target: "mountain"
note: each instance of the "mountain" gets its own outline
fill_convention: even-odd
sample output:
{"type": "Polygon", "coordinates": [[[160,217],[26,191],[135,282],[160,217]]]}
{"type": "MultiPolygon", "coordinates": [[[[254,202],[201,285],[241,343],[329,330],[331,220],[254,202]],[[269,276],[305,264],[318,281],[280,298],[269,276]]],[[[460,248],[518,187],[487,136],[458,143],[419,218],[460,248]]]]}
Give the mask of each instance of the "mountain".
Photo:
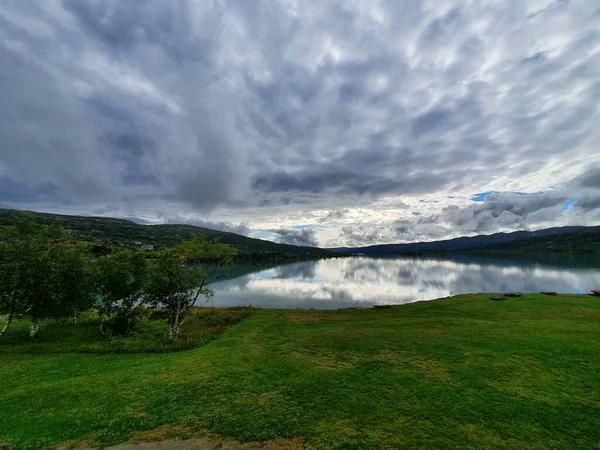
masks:
{"type": "MultiPolygon", "coordinates": [[[[160,225],[141,225],[129,220],[112,218],[63,215],[34,212],[29,212],[40,223],[48,224],[57,219],[79,239],[95,243],[96,251],[102,252],[112,246],[134,246],[146,244],[157,248],[176,245],[196,233],[206,235],[208,239],[216,239],[237,249],[241,259],[293,259],[316,258],[336,254],[359,253],[368,255],[461,252],[485,254],[568,253],[600,253],[600,226],[593,227],[573,226],[552,228],[534,231],[523,231],[466,237],[430,242],[421,242],[405,244],[388,244],[363,247],[350,247],[326,249],[280,244],[269,241],[247,237],[238,234],[190,225],[164,224],[160,225]]],[[[7,209],[0,209],[0,227],[10,225],[22,215],[23,211],[7,209]]]]}
{"type": "MultiPolygon", "coordinates": [[[[196,233],[205,235],[210,240],[216,239],[237,249],[241,258],[263,259],[280,258],[309,258],[330,255],[328,251],[320,248],[296,246],[247,237],[238,234],[190,225],[164,224],[152,225],[141,225],[129,220],[112,218],[62,215],[27,211],[40,223],[48,224],[57,219],[79,239],[95,243],[99,252],[111,246],[122,246],[151,245],[156,248],[174,246],[196,233]]],[[[9,225],[22,216],[24,211],[5,209],[0,209],[0,227],[9,225]]]]}
{"type": "Polygon", "coordinates": [[[576,231],[546,236],[535,235],[514,241],[491,244],[481,250],[487,253],[509,254],[518,253],[591,253],[600,254],[600,226],[594,227],[583,227],[576,231]]]}
{"type": "Polygon", "coordinates": [[[430,252],[444,252],[471,251],[503,253],[566,252],[600,252],[600,227],[566,226],[533,231],[522,231],[465,237],[439,241],[402,244],[389,244],[349,248],[334,248],[328,249],[335,253],[390,254],[430,252]]]}

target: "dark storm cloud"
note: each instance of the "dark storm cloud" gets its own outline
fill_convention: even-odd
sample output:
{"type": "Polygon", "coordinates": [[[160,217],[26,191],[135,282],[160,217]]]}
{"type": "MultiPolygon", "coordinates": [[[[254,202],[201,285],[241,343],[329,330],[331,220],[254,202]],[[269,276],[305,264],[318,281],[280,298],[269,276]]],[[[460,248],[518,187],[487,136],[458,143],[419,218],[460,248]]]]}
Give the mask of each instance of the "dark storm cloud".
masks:
{"type": "Polygon", "coordinates": [[[311,228],[304,228],[300,229],[290,228],[288,229],[271,229],[270,232],[275,234],[275,240],[281,243],[302,246],[310,246],[314,247],[318,246],[318,239],[315,230],[311,228]]]}
{"type": "MultiPolygon", "coordinates": [[[[321,164],[291,173],[281,172],[259,175],[253,179],[253,187],[258,190],[272,193],[281,192],[314,193],[320,194],[329,193],[344,195],[371,195],[375,196],[391,192],[400,193],[414,193],[427,192],[441,187],[452,180],[451,164],[446,165],[448,172],[435,175],[429,172],[411,172],[411,167],[421,168],[429,156],[418,155],[410,149],[399,149],[381,148],[379,149],[357,149],[348,151],[339,157],[332,159],[325,164],[321,164]],[[407,171],[398,179],[392,179],[384,175],[385,171],[407,171]]],[[[436,164],[432,158],[430,165],[436,164]]]]}
{"type": "MultiPolygon", "coordinates": [[[[593,220],[582,205],[591,204],[599,175],[589,168],[600,164],[594,145],[600,138],[598,108],[600,102],[599,7],[596,1],[541,3],[539,7],[518,0],[467,3],[451,0],[433,6],[426,2],[287,2],[272,0],[228,2],[84,0],[41,1],[0,3],[0,138],[0,202],[9,206],[85,212],[101,209],[139,215],[146,211],[188,211],[203,216],[225,210],[228,216],[257,205],[271,228],[283,209],[295,215],[312,207],[327,211],[366,206],[383,198],[409,199],[471,195],[475,192],[542,189],[580,177],[564,195],[580,199],[573,211],[581,221],[593,220]]],[[[547,216],[551,224],[550,206],[525,214],[526,206],[512,198],[511,205],[486,203],[477,209],[436,211],[441,220],[465,230],[487,230],[497,226],[524,227],[547,216]]],[[[408,225],[386,225],[375,234],[349,224],[348,235],[369,242],[385,238],[398,227],[437,236],[440,230],[420,216],[408,225]]]]}
{"type": "Polygon", "coordinates": [[[563,194],[546,193],[525,195],[510,193],[498,193],[488,195],[482,202],[463,208],[452,206],[445,208],[440,217],[453,228],[475,233],[486,233],[504,229],[526,229],[530,215],[537,213],[547,214],[546,220],[550,220],[559,213],[558,207],[565,203],[569,197],[563,194]]]}
{"type": "Polygon", "coordinates": [[[181,224],[187,224],[210,229],[229,232],[248,236],[251,230],[246,223],[234,224],[230,222],[195,219],[184,218],[180,216],[176,216],[174,217],[170,217],[163,219],[162,223],[181,224]]]}
{"type": "Polygon", "coordinates": [[[340,228],[341,241],[340,245],[352,246],[357,245],[364,245],[366,246],[381,243],[387,243],[394,242],[399,238],[391,233],[387,229],[370,225],[354,224],[356,225],[345,225],[340,228]]]}
{"type": "Polygon", "coordinates": [[[431,132],[448,125],[452,117],[452,111],[445,109],[440,109],[436,110],[430,111],[414,119],[412,123],[412,131],[415,136],[419,136],[431,132]]]}
{"type": "Polygon", "coordinates": [[[576,184],[582,187],[587,188],[600,188],[600,167],[599,167],[588,170],[579,176],[574,180],[576,184]]]}
{"type": "Polygon", "coordinates": [[[152,159],[156,151],[156,142],[150,137],[142,135],[140,131],[131,130],[131,127],[105,135],[105,141],[107,145],[111,150],[113,160],[123,164],[123,170],[121,173],[121,179],[124,186],[140,185],[145,186],[160,186],[160,180],[154,171],[152,159]]]}
{"type": "Polygon", "coordinates": [[[537,63],[544,62],[546,61],[548,57],[547,52],[542,51],[535,54],[527,57],[520,61],[523,63],[537,63]]]}
{"type": "MultiPolygon", "coordinates": [[[[137,39],[138,33],[147,31],[143,25],[132,26],[137,20],[144,8],[149,6],[149,2],[142,0],[134,2],[120,2],[116,3],[96,1],[92,2],[72,0],[65,0],[63,4],[79,21],[82,25],[89,33],[106,42],[112,47],[128,48],[132,46],[137,39]]],[[[153,27],[155,31],[159,27],[153,27]]]]}
{"type": "Polygon", "coordinates": [[[162,1],[152,0],[120,1],[88,0],[63,0],[63,4],[66,10],[71,12],[85,33],[113,51],[124,53],[135,50],[136,46],[150,43],[164,48],[164,55],[179,63],[192,60],[199,61],[206,59],[212,47],[211,39],[204,38],[195,40],[189,38],[193,30],[189,17],[192,12],[190,3],[177,1],[175,5],[166,6],[162,1]]]}
{"type": "Polygon", "coordinates": [[[158,219],[154,221],[134,216],[125,216],[121,215],[120,218],[127,219],[139,224],[145,225],[158,224],[187,224],[209,229],[234,233],[247,236],[251,231],[249,227],[246,223],[234,224],[230,222],[222,221],[215,221],[184,217],[179,215],[169,216],[160,215],[158,219]]]}
{"type": "Polygon", "coordinates": [[[9,179],[0,178],[0,198],[10,202],[17,202],[25,205],[30,202],[31,202],[40,197],[50,198],[56,194],[56,189],[53,184],[49,183],[32,187],[14,182],[9,179]]]}
{"type": "Polygon", "coordinates": [[[348,215],[349,211],[350,210],[346,208],[344,209],[331,211],[329,212],[323,217],[319,219],[319,222],[324,223],[322,222],[327,222],[336,221],[342,219],[348,215]]]}
{"type": "Polygon", "coordinates": [[[586,195],[579,199],[574,203],[573,208],[580,210],[584,212],[600,210],[600,193],[596,193],[594,194],[590,194],[586,195]]]}
{"type": "MultiPolygon", "coordinates": [[[[543,224],[551,223],[562,214],[561,207],[569,198],[563,193],[551,192],[534,194],[494,193],[486,196],[483,201],[463,207],[454,205],[446,207],[438,214],[424,215],[396,220],[389,223],[377,225],[358,224],[342,226],[340,230],[340,240],[347,245],[356,245],[362,242],[366,245],[378,243],[412,242],[452,238],[461,235],[489,234],[500,231],[513,230],[525,230],[543,228],[543,224]]],[[[581,208],[587,209],[598,208],[600,204],[600,196],[593,198],[589,197],[583,198],[581,208]]]]}

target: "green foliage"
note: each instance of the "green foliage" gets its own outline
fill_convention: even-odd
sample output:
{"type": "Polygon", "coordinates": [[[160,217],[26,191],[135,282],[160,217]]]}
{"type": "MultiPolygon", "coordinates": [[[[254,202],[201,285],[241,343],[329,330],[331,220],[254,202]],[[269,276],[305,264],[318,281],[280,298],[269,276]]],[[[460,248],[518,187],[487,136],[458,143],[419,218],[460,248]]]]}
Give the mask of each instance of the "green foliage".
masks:
{"type": "Polygon", "coordinates": [[[205,262],[210,262],[222,266],[231,263],[237,254],[237,250],[230,246],[217,241],[213,241],[209,240],[203,235],[194,234],[189,240],[184,241],[179,245],[173,249],[174,253],[188,264],[197,264],[205,262]]]}
{"type": "Polygon", "coordinates": [[[2,335],[16,314],[29,317],[31,321],[30,336],[34,336],[41,321],[48,318],[73,317],[81,310],[89,307],[92,303],[93,284],[90,261],[82,246],[72,241],[69,235],[59,223],[55,222],[48,226],[42,226],[36,223],[31,216],[26,216],[4,231],[5,238],[0,245],[2,268],[0,272],[0,313],[7,314],[7,324],[3,330],[2,335]]]}
{"type": "Polygon", "coordinates": [[[146,293],[150,304],[164,309],[164,313],[170,328],[170,337],[174,342],[178,340],[180,327],[186,319],[189,312],[200,296],[211,298],[214,292],[209,288],[210,284],[218,279],[223,274],[218,270],[232,262],[236,254],[236,250],[229,246],[215,241],[209,241],[204,236],[194,235],[190,240],[185,241],[175,248],[165,249],[156,253],[146,293]],[[203,263],[210,263],[209,269],[205,270],[203,263]]]}
{"type": "Polygon", "coordinates": [[[69,240],[67,244],[59,247],[54,255],[55,280],[57,295],[51,309],[45,317],[53,318],[73,317],[76,322],[79,313],[93,307],[95,299],[95,280],[94,265],[85,247],[69,240]]]}
{"type": "MultiPolygon", "coordinates": [[[[139,317],[145,314],[148,305],[161,309],[169,325],[172,342],[178,341],[181,326],[200,295],[209,298],[213,294],[208,285],[223,275],[221,268],[232,261],[236,254],[236,250],[217,241],[210,241],[203,236],[193,235],[191,239],[173,248],[165,248],[154,253],[150,264],[145,253],[138,249],[124,249],[98,258],[93,266],[82,244],[73,240],[70,234],[57,222],[43,226],[27,214],[9,226],[3,228],[0,244],[0,314],[7,314],[6,324],[0,334],[4,334],[15,317],[26,316],[31,319],[30,334],[33,338],[42,319],[72,317],[76,319],[78,312],[92,307],[94,294],[98,299],[96,305],[100,320],[100,332],[105,333],[107,328],[111,335],[127,335],[139,317]]],[[[95,248],[94,254],[103,254],[95,248]]]]}
{"type": "Polygon", "coordinates": [[[99,327],[101,319],[93,309],[82,313],[77,323],[67,319],[50,319],[41,323],[39,335],[33,340],[28,338],[29,321],[22,318],[15,319],[10,331],[0,342],[0,355],[17,354],[102,353],[165,353],[194,348],[207,344],[224,331],[252,314],[254,309],[245,307],[219,308],[206,307],[202,308],[194,308],[181,328],[180,339],[174,343],[169,338],[169,329],[162,310],[157,310],[149,314],[142,314],[132,326],[128,335],[114,335],[108,336],[100,332],[99,327]]]}
{"type": "Polygon", "coordinates": [[[208,298],[213,292],[202,284],[205,276],[202,266],[188,267],[178,259],[162,255],[156,262],[152,269],[150,280],[147,290],[147,297],[151,305],[163,308],[170,330],[170,337],[174,342],[178,340],[180,332],[180,326],[195,303],[199,295],[203,295],[208,298]]]}
{"type": "Polygon", "coordinates": [[[127,334],[138,317],[143,313],[146,302],[144,293],[148,279],[148,264],[145,254],[138,250],[122,250],[114,254],[102,257],[98,260],[97,290],[100,297],[98,304],[98,311],[101,317],[101,331],[103,330],[104,322],[108,320],[109,327],[114,334],[127,334]]]}
{"type": "Polygon", "coordinates": [[[179,428],[189,436],[210,434],[230,437],[246,442],[296,437],[309,448],[530,449],[555,448],[596,448],[600,439],[600,301],[596,297],[527,295],[502,302],[492,302],[488,293],[379,309],[327,311],[260,310],[201,349],[165,354],[92,355],[72,354],[18,354],[0,351],[0,441],[26,448],[73,444],[101,447],[125,441],[138,433],[179,428]]]}

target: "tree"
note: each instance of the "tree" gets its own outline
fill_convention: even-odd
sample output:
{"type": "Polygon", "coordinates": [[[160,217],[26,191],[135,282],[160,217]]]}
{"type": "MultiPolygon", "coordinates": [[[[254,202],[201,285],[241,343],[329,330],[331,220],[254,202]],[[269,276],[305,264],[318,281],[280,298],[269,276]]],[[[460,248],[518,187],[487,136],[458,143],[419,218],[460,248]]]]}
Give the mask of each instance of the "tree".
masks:
{"type": "MultiPolygon", "coordinates": [[[[162,253],[153,266],[147,291],[150,302],[153,306],[164,308],[167,318],[170,337],[174,343],[179,339],[180,328],[194,304],[201,290],[197,288],[202,284],[204,276],[201,267],[186,267],[181,260],[172,257],[166,253],[162,253]],[[198,293],[194,294],[197,289],[198,293]]],[[[201,289],[207,297],[212,294],[208,289],[201,289]]]]}
{"type": "Polygon", "coordinates": [[[114,254],[99,259],[97,280],[98,292],[101,298],[98,307],[101,318],[100,329],[102,333],[105,322],[109,319],[113,331],[122,334],[127,334],[143,311],[146,303],[144,292],[148,278],[148,264],[145,254],[138,250],[122,250],[114,254]]]}
{"type": "Polygon", "coordinates": [[[170,337],[173,342],[178,341],[181,326],[187,318],[191,310],[201,295],[207,298],[212,297],[213,291],[207,286],[222,277],[218,270],[231,262],[236,253],[235,249],[221,243],[207,240],[202,236],[194,236],[190,241],[185,241],[176,248],[163,250],[157,254],[157,259],[152,269],[147,292],[152,305],[164,308],[169,326],[170,337]],[[207,270],[200,263],[205,263],[207,270]]]}
{"type": "Polygon", "coordinates": [[[75,323],[81,311],[87,310],[93,307],[95,302],[96,289],[94,265],[90,256],[86,248],[80,244],[71,243],[70,245],[61,247],[54,262],[58,269],[55,273],[55,277],[54,281],[57,295],[53,314],[58,318],[63,317],[72,317],[75,323]]]}
{"type": "Polygon", "coordinates": [[[216,241],[208,241],[205,236],[194,234],[192,238],[183,242],[178,246],[173,249],[174,255],[180,259],[186,266],[191,267],[198,265],[203,266],[203,276],[196,299],[204,287],[219,280],[223,275],[223,268],[231,263],[237,254],[237,250],[230,246],[216,241]]]}
{"type": "Polygon", "coordinates": [[[22,301],[21,287],[18,282],[19,274],[19,260],[17,257],[17,246],[5,240],[9,237],[7,232],[0,243],[0,314],[6,315],[6,321],[0,332],[0,336],[3,336],[9,328],[15,315],[23,312],[24,305],[22,301]]]}
{"type": "Polygon", "coordinates": [[[38,330],[41,322],[46,319],[77,318],[80,311],[90,308],[93,304],[94,298],[94,282],[90,259],[83,246],[71,241],[68,237],[64,237],[49,248],[46,254],[39,257],[37,268],[37,275],[34,286],[28,298],[28,309],[24,315],[29,316],[31,320],[30,327],[30,338],[34,337],[38,330]]]}
{"type": "Polygon", "coordinates": [[[0,313],[6,314],[8,320],[0,332],[1,336],[7,331],[14,317],[19,315],[31,318],[30,335],[33,339],[38,330],[40,322],[47,318],[60,318],[74,315],[80,309],[90,305],[92,297],[93,284],[90,278],[90,262],[83,248],[72,241],[68,232],[57,221],[49,226],[38,225],[30,215],[24,215],[22,219],[6,230],[0,248],[0,258],[2,265],[0,272],[0,313]]]}

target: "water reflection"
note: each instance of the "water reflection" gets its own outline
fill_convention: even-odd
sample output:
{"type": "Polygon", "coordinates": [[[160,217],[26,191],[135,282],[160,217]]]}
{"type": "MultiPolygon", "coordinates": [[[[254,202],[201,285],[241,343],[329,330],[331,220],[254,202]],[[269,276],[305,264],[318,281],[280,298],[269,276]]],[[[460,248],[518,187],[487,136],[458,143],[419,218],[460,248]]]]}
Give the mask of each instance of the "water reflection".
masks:
{"type": "Polygon", "coordinates": [[[230,279],[212,285],[216,294],[211,303],[217,306],[250,305],[266,308],[304,308],[327,309],[384,304],[399,304],[432,299],[463,293],[478,292],[500,292],[511,291],[530,292],[549,291],[581,293],[600,288],[600,261],[589,261],[585,264],[574,265],[547,261],[540,263],[534,261],[462,258],[455,259],[377,258],[354,257],[302,262],[271,267],[249,265],[233,267],[230,271],[230,279]]]}

